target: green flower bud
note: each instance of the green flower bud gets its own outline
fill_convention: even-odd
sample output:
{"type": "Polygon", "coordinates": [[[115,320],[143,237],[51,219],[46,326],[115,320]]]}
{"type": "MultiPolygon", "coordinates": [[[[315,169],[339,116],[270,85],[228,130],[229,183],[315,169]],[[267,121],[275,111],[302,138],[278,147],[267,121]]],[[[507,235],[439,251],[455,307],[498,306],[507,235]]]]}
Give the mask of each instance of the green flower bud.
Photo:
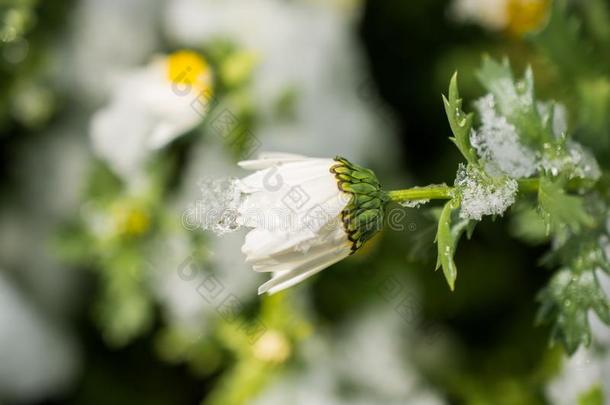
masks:
{"type": "Polygon", "coordinates": [[[342,157],[335,157],[337,164],[333,165],[330,170],[335,176],[340,190],[351,195],[351,199],[342,212],[341,217],[344,227],[349,239],[352,243],[352,254],[360,248],[363,244],[374,236],[383,226],[385,207],[389,199],[386,193],[382,190],[381,185],[373,171],[350,162],[342,157]]]}

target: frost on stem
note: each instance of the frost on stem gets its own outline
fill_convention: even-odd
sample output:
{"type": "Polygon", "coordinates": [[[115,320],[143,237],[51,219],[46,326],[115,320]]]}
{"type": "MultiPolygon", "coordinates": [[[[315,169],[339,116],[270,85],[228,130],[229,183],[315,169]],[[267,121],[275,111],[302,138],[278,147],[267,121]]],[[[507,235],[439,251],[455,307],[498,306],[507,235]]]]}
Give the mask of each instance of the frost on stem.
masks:
{"type": "Polygon", "coordinates": [[[458,169],[455,185],[460,191],[461,199],[461,204],[460,217],[464,219],[481,220],[484,215],[502,215],[515,201],[518,188],[518,184],[516,180],[505,176],[499,177],[491,177],[475,166],[464,166],[462,163],[458,169]]]}
{"type": "Polygon", "coordinates": [[[238,187],[236,179],[228,178],[226,179],[211,179],[200,181],[199,186],[202,192],[202,197],[196,203],[195,211],[197,224],[204,230],[210,230],[219,235],[235,231],[240,227],[238,222],[239,216],[238,210],[242,200],[242,194],[238,187]]]}
{"type": "Polygon", "coordinates": [[[430,200],[431,199],[419,199],[417,200],[412,200],[400,202],[399,204],[404,207],[409,208],[418,208],[423,205],[427,204],[430,200]]]}
{"type": "Polygon", "coordinates": [[[489,94],[475,102],[482,123],[480,129],[471,131],[470,141],[480,157],[485,163],[485,170],[492,175],[498,175],[505,174],[514,178],[524,178],[533,175],[537,169],[537,160],[534,152],[520,143],[518,132],[514,125],[510,124],[504,116],[499,115],[496,111],[496,103],[493,95],[489,94]]]}

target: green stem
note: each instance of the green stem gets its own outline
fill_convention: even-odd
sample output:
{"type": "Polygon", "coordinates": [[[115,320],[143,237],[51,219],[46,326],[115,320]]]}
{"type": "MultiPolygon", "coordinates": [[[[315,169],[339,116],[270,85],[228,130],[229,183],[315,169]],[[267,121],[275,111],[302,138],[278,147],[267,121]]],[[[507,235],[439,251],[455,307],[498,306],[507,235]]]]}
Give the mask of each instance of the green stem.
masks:
{"type": "Polygon", "coordinates": [[[538,178],[532,178],[530,179],[522,179],[518,180],[519,187],[519,191],[522,192],[538,192],[540,182],[538,178]]]}
{"type": "MultiPolygon", "coordinates": [[[[422,187],[415,187],[407,189],[395,190],[386,193],[391,201],[399,202],[423,200],[445,200],[454,198],[454,188],[443,184],[439,185],[433,185],[422,187]]],[[[534,193],[538,192],[540,182],[540,178],[530,178],[526,179],[518,179],[519,192],[530,193],[534,193]]],[[[567,182],[566,187],[566,191],[577,191],[583,187],[583,182],[579,179],[575,179],[567,182]]]]}
{"type": "Polygon", "coordinates": [[[443,184],[444,185],[432,185],[424,187],[415,187],[408,189],[397,190],[389,191],[387,194],[390,200],[397,202],[439,199],[449,199],[453,198],[453,188],[443,184]]]}

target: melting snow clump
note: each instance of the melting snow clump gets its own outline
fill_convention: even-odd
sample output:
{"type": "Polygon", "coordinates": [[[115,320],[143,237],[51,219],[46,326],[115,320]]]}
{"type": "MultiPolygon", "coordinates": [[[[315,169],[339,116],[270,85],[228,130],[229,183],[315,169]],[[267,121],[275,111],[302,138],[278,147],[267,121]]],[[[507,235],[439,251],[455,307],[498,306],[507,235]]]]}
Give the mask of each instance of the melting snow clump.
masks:
{"type": "Polygon", "coordinates": [[[196,202],[195,213],[197,223],[205,230],[210,230],[219,235],[235,231],[240,227],[238,222],[239,216],[239,208],[242,198],[242,194],[237,185],[237,179],[210,179],[201,181],[199,185],[202,192],[202,198],[196,202]]]}
{"type": "Polygon", "coordinates": [[[537,170],[537,158],[534,152],[520,143],[518,134],[515,126],[509,123],[506,118],[497,113],[495,107],[495,99],[491,93],[476,102],[476,107],[481,117],[482,125],[478,130],[471,132],[470,141],[478,154],[486,163],[486,171],[493,175],[505,174],[514,178],[522,178],[532,176],[537,170]]]}
{"type": "Polygon", "coordinates": [[[516,180],[505,176],[499,177],[491,177],[476,167],[460,165],[455,182],[455,186],[461,190],[461,208],[460,217],[466,219],[481,220],[484,215],[502,215],[515,201],[518,188],[518,184],[516,180]]]}
{"type": "Polygon", "coordinates": [[[541,167],[547,172],[556,177],[560,173],[565,172],[569,172],[572,178],[574,177],[586,179],[597,180],[601,175],[601,170],[595,158],[590,152],[577,142],[569,140],[565,146],[566,151],[562,149],[553,148],[552,146],[546,147],[541,162],[541,167]]]}

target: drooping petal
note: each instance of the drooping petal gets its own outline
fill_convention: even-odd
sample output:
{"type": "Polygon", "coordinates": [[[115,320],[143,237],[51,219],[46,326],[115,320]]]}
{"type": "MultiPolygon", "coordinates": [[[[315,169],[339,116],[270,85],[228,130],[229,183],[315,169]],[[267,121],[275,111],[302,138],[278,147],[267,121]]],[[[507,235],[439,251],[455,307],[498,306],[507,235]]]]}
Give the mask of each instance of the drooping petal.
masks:
{"type": "Polygon", "coordinates": [[[334,264],[348,256],[350,252],[349,247],[341,250],[333,249],[326,254],[310,261],[308,261],[290,271],[281,272],[271,279],[259,287],[258,293],[262,294],[266,292],[272,294],[290,287],[316,274],[326,268],[334,264]]]}
{"type": "Polygon", "coordinates": [[[348,239],[344,237],[343,240],[335,241],[328,241],[328,243],[317,245],[306,252],[298,251],[290,251],[264,259],[255,261],[252,266],[254,271],[261,272],[279,272],[292,270],[310,261],[315,260],[320,257],[325,255],[333,250],[341,250],[345,249],[350,250],[351,244],[348,239]]]}

